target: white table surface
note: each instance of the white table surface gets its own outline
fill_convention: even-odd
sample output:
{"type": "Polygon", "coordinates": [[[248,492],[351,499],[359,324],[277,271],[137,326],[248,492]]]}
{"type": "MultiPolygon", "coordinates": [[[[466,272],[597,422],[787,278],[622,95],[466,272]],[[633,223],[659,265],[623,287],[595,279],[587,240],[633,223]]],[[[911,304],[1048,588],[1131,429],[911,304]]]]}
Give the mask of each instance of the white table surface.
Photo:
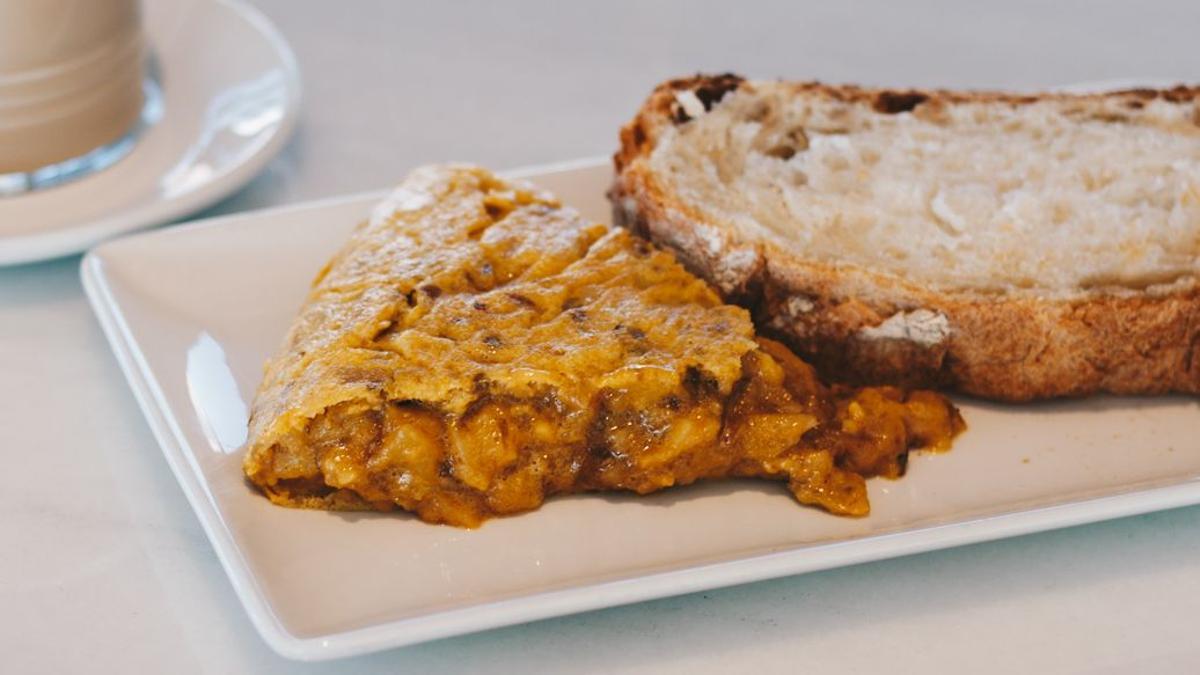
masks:
{"type": "MultiPolygon", "coordinates": [[[[748,672],[1200,672],[1200,508],[1185,509],[557,619],[331,663],[297,664],[274,655],[256,635],[148,431],[80,290],[77,258],[0,270],[0,653],[0,673],[303,673],[582,672],[657,673],[748,672]]],[[[746,2],[466,3],[258,0],[299,54],[306,90],[300,132],[288,149],[249,187],[210,211],[224,213],[382,187],[421,162],[463,158],[502,168],[612,152],[618,126],[661,78],[700,70],[902,85],[1032,87],[1119,77],[1189,77],[1200,81],[1200,3],[1001,3],[975,8],[966,3],[750,3],[746,2]]]]}

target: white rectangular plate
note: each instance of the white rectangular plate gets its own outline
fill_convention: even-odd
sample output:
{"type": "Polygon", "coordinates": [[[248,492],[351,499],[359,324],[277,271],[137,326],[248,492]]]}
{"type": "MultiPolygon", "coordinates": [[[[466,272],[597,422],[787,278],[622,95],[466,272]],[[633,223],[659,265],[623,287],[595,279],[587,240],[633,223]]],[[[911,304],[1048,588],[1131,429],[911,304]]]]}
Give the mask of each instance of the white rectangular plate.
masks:
{"type": "MultiPolygon", "coordinates": [[[[545,617],[1043,530],[1200,502],[1200,401],[1194,398],[1096,399],[1022,406],[960,402],[969,428],[949,454],[914,457],[904,480],[871,480],[872,515],[865,519],[839,518],[796,504],[779,483],[723,480],[643,497],[592,495],[555,499],[537,512],[489,522],[475,532],[425,524],[405,514],[343,514],[276,508],[244,482],[240,467],[247,406],[261,376],[262,364],[280,343],[316,272],[381,196],[373,194],[230,217],[139,235],[99,246],[83,260],[84,286],[142,409],[255,625],[269,644],[285,656],[307,660],[344,656],[545,617]]],[[[604,194],[612,173],[606,159],[517,172],[550,189],[591,218],[608,221],[609,209],[604,194]]]]}

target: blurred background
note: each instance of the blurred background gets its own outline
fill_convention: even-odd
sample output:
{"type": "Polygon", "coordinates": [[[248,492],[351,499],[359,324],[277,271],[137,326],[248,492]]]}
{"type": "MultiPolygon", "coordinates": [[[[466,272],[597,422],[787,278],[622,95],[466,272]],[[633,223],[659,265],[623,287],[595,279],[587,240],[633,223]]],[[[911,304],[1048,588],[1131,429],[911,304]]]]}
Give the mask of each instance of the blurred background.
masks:
{"type": "Polygon", "coordinates": [[[700,71],[870,84],[1027,89],[1114,78],[1182,78],[1200,72],[1200,51],[1195,50],[1200,1],[955,2],[938,0],[817,2],[745,0],[562,2],[531,0],[516,2],[397,2],[386,0],[252,0],[288,38],[300,62],[305,90],[299,133],[289,148],[252,187],[217,208],[223,212],[387,186],[416,164],[453,159],[476,161],[498,169],[613,152],[617,130],[659,80],[700,71]]]}

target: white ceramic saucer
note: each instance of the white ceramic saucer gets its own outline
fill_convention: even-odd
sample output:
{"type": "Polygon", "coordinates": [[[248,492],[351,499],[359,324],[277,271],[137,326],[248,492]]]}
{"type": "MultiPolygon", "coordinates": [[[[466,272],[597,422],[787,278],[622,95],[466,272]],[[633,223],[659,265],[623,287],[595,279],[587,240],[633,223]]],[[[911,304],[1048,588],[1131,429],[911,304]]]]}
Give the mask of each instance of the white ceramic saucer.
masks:
{"type": "Polygon", "coordinates": [[[292,52],[273,26],[254,9],[234,0],[159,0],[144,3],[145,23],[163,96],[162,117],[142,134],[132,152],[114,165],[88,177],[32,193],[0,198],[0,265],[42,260],[83,251],[98,242],[118,234],[176,219],[221,199],[251,180],[282,147],[295,127],[300,94],[299,76],[292,52]]]}

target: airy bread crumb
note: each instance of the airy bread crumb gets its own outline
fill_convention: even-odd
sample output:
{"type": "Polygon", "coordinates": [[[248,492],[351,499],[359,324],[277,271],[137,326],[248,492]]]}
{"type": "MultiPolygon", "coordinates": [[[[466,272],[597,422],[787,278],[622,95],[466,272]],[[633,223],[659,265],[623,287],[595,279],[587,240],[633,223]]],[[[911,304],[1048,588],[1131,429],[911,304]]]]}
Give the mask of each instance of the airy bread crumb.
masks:
{"type": "Polygon", "coordinates": [[[818,96],[792,97],[784,84],[761,83],[730,93],[708,112],[690,90],[675,93],[690,122],[663,130],[648,163],[685,202],[712,220],[732,224],[748,237],[769,239],[810,259],[888,271],[940,288],[991,291],[1031,290],[1058,295],[1100,286],[1143,288],[1195,276],[1200,269],[1200,130],[1194,122],[1196,103],[1153,99],[1131,107],[1122,98],[1086,103],[1048,99],[1021,105],[988,99],[945,105],[918,105],[912,110],[888,114],[858,102],[818,96]]]}

